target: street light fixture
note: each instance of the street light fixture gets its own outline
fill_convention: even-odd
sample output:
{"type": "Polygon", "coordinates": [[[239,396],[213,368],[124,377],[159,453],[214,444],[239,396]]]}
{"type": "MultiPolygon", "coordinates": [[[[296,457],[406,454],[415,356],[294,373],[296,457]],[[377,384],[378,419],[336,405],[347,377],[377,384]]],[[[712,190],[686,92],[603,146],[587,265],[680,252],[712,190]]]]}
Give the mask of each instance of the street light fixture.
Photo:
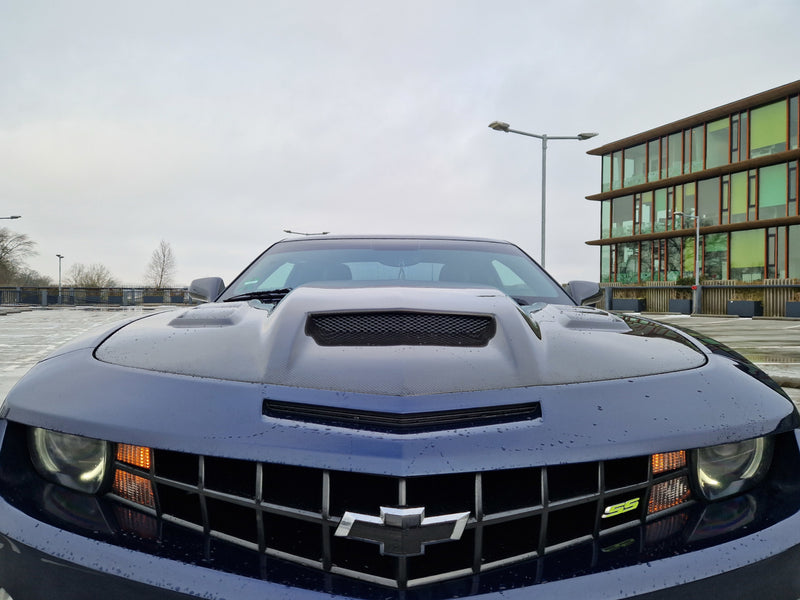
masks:
{"type": "Polygon", "coordinates": [[[22,218],[21,217],[20,215],[11,215],[13,216],[0,217],[0,219],[8,219],[10,220],[22,218]]]}
{"type": "Polygon", "coordinates": [[[595,132],[588,132],[580,133],[574,136],[550,136],[546,134],[538,134],[512,129],[508,123],[498,121],[494,121],[488,125],[493,130],[523,135],[540,139],[542,144],[541,211],[541,247],[540,262],[542,267],[545,268],[545,230],[546,208],[546,158],[547,144],[548,140],[586,140],[599,135],[595,132]]]}
{"type": "Polygon", "coordinates": [[[59,279],[58,304],[61,305],[62,303],[62,283],[61,272],[62,274],[61,267],[61,262],[64,256],[60,254],[56,254],[59,262],[59,279]]]}
{"type": "Polygon", "coordinates": [[[681,216],[684,223],[686,219],[693,219],[695,222],[695,232],[696,236],[695,243],[695,283],[693,287],[693,292],[692,313],[697,315],[698,309],[698,305],[701,301],[699,280],[701,260],[700,259],[700,219],[698,215],[690,215],[683,212],[674,212],[673,216],[681,216]]]}
{"type": "Polygon", "coordinates": [[[286,233],[297,235],[309,236],[318,235],[326,235],[330,233],[331,232],[326,231],[313,233],[307,232],[300,232],[287,229],[282,230],[286,233]]]}

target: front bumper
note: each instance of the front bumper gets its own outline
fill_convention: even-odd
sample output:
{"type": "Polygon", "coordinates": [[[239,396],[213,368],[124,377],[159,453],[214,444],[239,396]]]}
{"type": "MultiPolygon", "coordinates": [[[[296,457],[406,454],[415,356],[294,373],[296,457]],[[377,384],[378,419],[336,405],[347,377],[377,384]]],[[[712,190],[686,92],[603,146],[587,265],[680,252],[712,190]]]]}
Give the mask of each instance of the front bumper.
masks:
{"type": "MultiPolygon", "coordinates": [[[[63,600],[92,597],[180,599],[192,597],[209,598],[254,598],[318,600],[346,595],[254,579],[131,550],[89,539],[43,523],[0,501],[0,586],[13,600],[58,597],[63,600]]],[[[508,600],[523,600],[535,593],[537,598],[559,599],[630,598],[657,600],[669,598],[750,598],[758,596],[779,600],[800,598],[800,516],[799,512],[773,526],[736,540],[693,552],[629,567],[487,594],[473,588],[476,599],[494,596],[508,600]]],[[[425,590],[401,592],[375,589],[375,598],[427,597],[425,590]]]]}

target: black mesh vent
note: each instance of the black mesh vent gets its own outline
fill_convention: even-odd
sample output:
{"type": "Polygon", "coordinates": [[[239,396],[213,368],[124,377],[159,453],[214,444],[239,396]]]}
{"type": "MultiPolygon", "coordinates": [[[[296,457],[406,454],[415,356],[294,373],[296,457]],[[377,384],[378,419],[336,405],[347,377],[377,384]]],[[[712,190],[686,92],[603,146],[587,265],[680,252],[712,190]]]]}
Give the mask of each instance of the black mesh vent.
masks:
{"type": "Polygon", "coordinates": [[[306,325],[306,334],[312,337],[320,346],[378,346],[411,345],[456,346],[477,347],[486,346],[497,330],[494,317],[485,315],[448,314],[398,311],[389,312],[326,313],[309,315],[306,325]]]}
{"type": "Polygon", "coordinates": [[[368,581],[401,590],[472,574],[481,574],[527,560],[558,555],[585,543],[611,545],[608,536],[647,524],[646,508],[651,486],[685,474],[686,468],[653,478],[648,457],[492,471],[432,475],[406,478],[200,456],[154,449],[152,469],[149,473],[118,463],[118,468],[129,470],[152,481],[158,504],[155,514],[163,523],[192,530],[208,539],[206,546],[222,540],[256,556],[273,557],[318,569],[322,572],[368,581]],[[460,539],[429,543],[421,555],[381,555],[378,543],[334,535],[346,511],[368,518],[378,518],[382,507],[424,508],[426,518],[465,513],[470,515],[460,539]]]}

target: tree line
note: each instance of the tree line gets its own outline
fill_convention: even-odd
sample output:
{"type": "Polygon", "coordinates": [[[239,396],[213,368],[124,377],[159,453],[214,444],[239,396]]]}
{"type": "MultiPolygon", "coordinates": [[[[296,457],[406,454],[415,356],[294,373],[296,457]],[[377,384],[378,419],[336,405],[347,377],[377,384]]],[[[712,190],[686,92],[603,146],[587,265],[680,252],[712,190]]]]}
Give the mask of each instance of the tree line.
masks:
{"type": "MultiPolygon", "coordinates": [[[[35,241],[25,234],[15,232],[3,226],[0,230],[0,286],[20,286],[43,287],[58,284],[50,277],[39,273],[28,266],[26,260],[38,254],[35,241]]],[[[168,242],[162,240],[152,253],[143,275],[143,285],[154,288],[172,287],[176,268],[176,262],[173,250],[168,242]]],[[[85,288],[100,287],[117,287],[121,284],[105,265],[98,263],[91,264],[73,263],[62,277],[62,285],[85,288]]]]}

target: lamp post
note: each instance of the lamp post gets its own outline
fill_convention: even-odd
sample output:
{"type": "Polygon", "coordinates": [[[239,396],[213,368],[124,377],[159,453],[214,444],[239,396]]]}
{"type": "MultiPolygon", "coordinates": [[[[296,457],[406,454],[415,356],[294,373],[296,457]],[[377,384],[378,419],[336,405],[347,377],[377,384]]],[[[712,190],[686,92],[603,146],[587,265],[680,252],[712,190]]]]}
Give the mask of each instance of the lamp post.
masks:
{"type": "Polygon", "coordinates": [[[62,303],[62,280],[61,275],[62,271],[61,270],[62,260],[64,256],[60,254],[56,254],[58,259],[59,269],[59,279],[58,304],[61,305],[62,303]]]}
{"type": "Polygon", "coordinates": [[[545,134],[536,134],[513,129],[506,123],[498,121],[494,121],[488,125],[493,130],[519,134],[540,139],[542,144],[541,206],[541,245],[540,262],[542,267],[545,268],[545,247],[546,191],[546,158],[547,144],[548,140],[578,140],[582,141],[597,136],[597,132],[585,133],[580,133],[575,136],[552,136],[545,134]]]}
{"type": "Polygon", "coordinates": [[[701,263],[700,256],[700,219],[698,215],[689,215],[683,212],[674,212],[673,215],[682,217],[683,223],[687,219],[694,219],[695,223],[695,283],[693,287],[693,291],[692,314],[698,314],[698,307],[701,302],[701,289],[699,283],[700,267],[701,263]]]}

